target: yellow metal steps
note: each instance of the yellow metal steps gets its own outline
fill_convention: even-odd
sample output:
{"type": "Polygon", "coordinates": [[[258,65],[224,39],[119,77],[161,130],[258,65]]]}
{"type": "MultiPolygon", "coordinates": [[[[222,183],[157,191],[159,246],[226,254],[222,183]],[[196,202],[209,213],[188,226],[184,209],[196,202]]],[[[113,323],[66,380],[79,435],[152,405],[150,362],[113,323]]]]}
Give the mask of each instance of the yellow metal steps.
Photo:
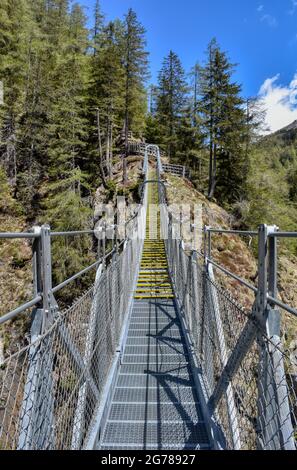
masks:
{"type": "Polygon", "coordinates": [[[160,239],[160,223],[159,214],[154,211],[151,214],[150,207],[151,204],[158,204],[158,187],[157,183],[148,183],[148,209],[146,221],[146,237],[144,243],[139,275],[137,286],[134,297],[136,299],[143,299],[174,298],[174,296],[168,272],[168,268],[166,255],[164,241],[160,239]]]}

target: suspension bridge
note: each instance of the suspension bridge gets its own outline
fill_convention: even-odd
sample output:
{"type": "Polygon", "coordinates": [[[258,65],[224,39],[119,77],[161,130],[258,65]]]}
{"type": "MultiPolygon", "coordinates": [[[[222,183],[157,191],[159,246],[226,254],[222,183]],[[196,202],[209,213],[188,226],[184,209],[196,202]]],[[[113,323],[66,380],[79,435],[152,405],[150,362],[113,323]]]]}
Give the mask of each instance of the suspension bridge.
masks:
{"type": "MultiPolygon", "coordinates": [[[[51,240],[56,237],[94,236],[94,231],[53,233],[46,224],[27,233],[0,233],[0,239],[26,238],[32,241],[33,295],[31,300],[0,317],[0,325],[23,315],[31,315],[31,327],[28,341],[5,358],[0,371],[0,448],[25,450],[50,449],[178,449],[214,450],[236,449],[295,450],[297,413],[296,380],[291,372],[291,360],[281,337],[281,313],[296,316],[297,311],[279,300],[277,293],[277,240],[286,237],[296,237],[297,233],[279,232],[275,226],[261,225],[258,231],[246,232],[205,227],[202,252],[187,249],[167,204],[166,186],[162,180],[163,168],[158,147],[147,144],[139,149],[143,156],[143,182],[140,186],[141,200],[138,209],[126,224],[124,241],[116,239],[119,227],[115,226],[115,238],[112,248],[107,252],[103,235],[99,260],[56,286],[52,286],[51,261],[51,240]],[[258,244],[258,268],[257,285],[252,285],[212,259],[212,237],[220,233],[256,237],[258,244]],[[93,286],[66,308],[60,309],[55,294],[90,271],[96,272],[93,286]],[[218,282],[215,276],[216,270],[254,293],[254,306],[247,312],[218,282]],[[159,204],[159,212],[150,211],[151,204],[159,204]]],[[[185,169],[174,166],[173,173],[185,176],[185,169]]]]}

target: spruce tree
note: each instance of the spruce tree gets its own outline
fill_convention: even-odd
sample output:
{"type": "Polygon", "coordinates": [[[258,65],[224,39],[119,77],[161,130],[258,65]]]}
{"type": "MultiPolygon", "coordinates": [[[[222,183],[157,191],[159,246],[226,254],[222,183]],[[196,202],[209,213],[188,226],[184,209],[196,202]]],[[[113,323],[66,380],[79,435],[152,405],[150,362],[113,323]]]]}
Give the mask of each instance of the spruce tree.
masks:
{"type": "Polygon", "coordinates": [[[89,92],[90,130],[90,137],[89,141],[92,166],[96,169],[99,160],[99,170],[101,174],[102,181],[106,184],[106,177],[112,178],[114,138],[118,133],[121,127],[123,118],[124,96],[124,70],[122,62],[121,47],[121,42],[123,34],[123,25],[119,22],[111,22],[102,29],[101,48],[91,60],[91,76],[89,92]]]}
{"type": "Polygon", "coordinates": [[[130,8],[125,18],[125,30],[123,40],[123,60],[124,66],[125,88],[124,119],[125,141],[125,154],[123,160],[123,182],[126,183],[127,181],[126,158],[128,157],[128,139],[129,131],[134,131],[138,133],[144,128],[146,107],[146,97],[145,82],[148,77],[148,53],[145,49],[146,45],[145,33],[145,29],[138,20],[135,12],[130,8]]]}
{"type": "Polygon", "coordinates": [[[181,120],[187,104],[187,85],[185,79],[185,74],[179,57],[172,51],[170,51],[168,56],[164,59],[162,67],[159,73],[158,82],[157,115],[163,136],[162,143],[163,148],[167,150],[169,158],[173,159],[176,157],[178,142],[178,130],[180,126],[181,120]]]}
{"type": "Polygon", "coordinates": [[[30,65],[28,62],[28,47],[30,35],[30,30],[32,26],[30,12],[28,5],[27,0],[19,0],[16,4],[6,0],[2,0],[0,7],[0,16],[1,20],[0,37],[0,77],[3,83],[4,93],[4,104],[0,106],[0,155],[11,184],[16,185],[19,160],[20,156],[19,147],[20,122],[24,109],[24,103],[26,79],[26,74],[30,65]]]}
{"type": "Polygon", "coordinates": [[[200,100],[199,105],[204,127],[205,137],[209,150],[209,174],[208,197],[212,198],[215,194],[222,201],[232,202],[237,198],[244,179],[243,169],[244,161],[244,155],[242,144],[244,137],[244,119],[243,100],[240,95],[241,87],[231,81],[234,70],[234,65],[230,63],[225,52],[221,51],[217,41],[213,38],[208,47],[206,65],[200,69],[200,100]]]}
{"type": "Polygon", "coordinates": [[[95,17],[93,33],[93,46],[94,56],[100,49],[101,45],[101,41],[103,34],[102,34],[104,26],[104,16],[102,12],[101,7],[100,0],[96,0],[95,9],[95,17]]]}
{"type": "MultiPolygon", "coordinates": [[[[75,4],[70,11],[68,2],[58,0],[51,3],[51,8],[48,13],[48,25],[55,22],[56,26],[51,32],[50,41],[57,46],[50,50],[52,64],[49,73],[51,86],[50,93],[51,103],[48,111],[46,128],[47,136],[48,169],[49,181],[43,219],[50,223],[54,230],[68,230],[73,227],[78,230],[90,227],[90,211],[84,201],[84,196],[88,195],[87,175],[82,172],[86,143],[88,134],[86,114],[88,71],[88,57],[86,53],[88,45],[88,32],[85,26],[86,19],[80,7],[75,4]]],[[[90,248],[90,241],[85,238],[69,240],[60,239],[55,241],[56,246],[53,251],[55,271],[55,276],[59,279],[76,271],[84,265],[82,253],[90,248]],[[66,255],[68,249],[67,264],[62,252],[66,255]]]]}
{"type": "Polygon", "coordinates": [[[202,156],[203,142],[203,138],[201,117],[199,111],[199,83],[200,67],[197,62],[190,72],[190,98],[182,120],[182,125],[180,135],[180,141],[182,145],[182,149],[180,150],[181,158],[184,153],[186,160],[185,164],[191,168],[192,179],[196,181],[201,186],[203,160],[202,156]]]}

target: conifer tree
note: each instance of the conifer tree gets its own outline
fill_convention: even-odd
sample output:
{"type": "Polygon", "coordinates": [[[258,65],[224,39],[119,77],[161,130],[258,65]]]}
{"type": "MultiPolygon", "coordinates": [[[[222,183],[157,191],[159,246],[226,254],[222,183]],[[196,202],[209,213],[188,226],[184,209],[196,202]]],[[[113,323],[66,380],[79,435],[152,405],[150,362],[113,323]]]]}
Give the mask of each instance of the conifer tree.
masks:
{"type": "Polygon", "coordinates": [[[243,183],[244,176],[243,172],[244,156],[242,145],[244,137],[244,119],[243,100],[240,95],[241,87],[231,81],[235,66],[229,62],[225,52],[221,51],[217,41],[213,38],[208,47],[206,65],[200,70],[200,100],[199,104],[202,117],[206,140],[209,150],[209,178],[208,197],[212,198],[216,193],[221,200],[230,202],[235,200],[243,183]]]}
{"type": "Polygon", "coordinates": [[[93,50],[95,55],[100,49],[101,45],[101,40],[103,35],[104,21],[104,16],[101,10],[101,7],[100,0],[96,0],[95,9],[95,19],[93,33],[93,50]]]}
{"type": "Polygon", "coordinates": [[[19,144],[20,120],[23,114],[24,102],[24,93],[26,73],[28,69],[27,54],[31,24],[30,12],[28,5],[27,0],[20,0],[15,4],[8,0],[4,0],[0,6],[0,16],[1,20],[0,37],[0,76],[3,83],[4,93],[4,104],[0,106],[0,150],[1,158],[11,183],[15,185],[17,181],[17,168],[19,160],[19,144]]]}
{"type": "Polygon", "coordinates": [[[101,48],[92,59],[91,64],[91,77],[89,93],[89,109],[93,110],[90,115],[90,123],[91,129],[90,142],[92,162],[100,161],[100,171],[103,182],[106,183],[106,177],[112,178],[112,168],[114,141],[114,136],[119,132],[123,118],[124,94],[124,70],[122,62],[121,46],[121,42],[123,34],[123,27],[122,22],[111,22],[102,29],[101,48]],[[94,122],[94,108],[96,111],[96,122],[94,122]],[[101,142],[98,141],[98,130],[100,133],[101,142]]]}
{"type": "Polygon", "coordinates": [[[169,158],[175,159],[178,143],[178,129],[187,104],[187,85],[185,79],[185,74],[179,57],[171,50],[168,55],[164,60],[158,79],[157,117],[162,130],[163,138],[163,146],[168,152],[169,158]]]}
{"type": "Polygon", "coordinates": [[[203,136],[201,115],[199,111],[199,89],[200,67],[198,61],[191,70],[190,75],[190,89],[191,91],[190,106],[188,114],[188,121],[191,121],[192,125],[192,145],[189,151],[189,160],[188,164],[191,168],[192,172],[192,179],[198,179],[200,187],[201,184],[203,173],[204,160],[202,151],[204,142],[203,136]]]}
{"type": "MultiPolygon", "coordinates": [[[[47,198],[44,205],[45,209],[43,219],[50,223],[53,229],[60,230],[69,230],[71,226],[79,230],[84,229],[90,226],[90,211],[84,201],[84,196],[88,194],[87,176],[82,171],[84,164],[84,153],[88,135],[86,113],[87,83],[89,74],[87,50],[88,42],[88,32],[85,26],[86,20],[81,8],[76,4],[69,10],[68,2],[61,0],[51,1],[51,8],[48,12],[47,25],[56,24],[55,28],[51,29],[51,43],[57,47],[50,49],[51,68],[49,72],[51,87],[49,91],[51,100],[47,116],[46,132],[47,132],[48,173],[50,180],[48,184],[47,198]]],[[[55,270],[55,275],[64,277],[76,271],[83,266],[83,259],[82,252],[89,247],[89,240],[85,239],[62,240],[55,240],[56,246],[53,251],[55,270]],[[63,246],[68,253],[66,265],[63,255],[63,246]]]]}
{"type": "Polygon", "coordinates": [[[145,121],[146,101],[146,93],[144,85],[148,77],[148,53],[145,49],[146,45],[145,34],[145,29],[138,20],[135,12],[130,8],[125,18],[125,29],[123,41],[123,55],[125,83],[124,125],[125,135],[125,154],[123,160],[123,182],[126,183],[127,181],[126,158],[128,157],[128,140],[129,130],[138,132],[143,129],[145,121]]]}

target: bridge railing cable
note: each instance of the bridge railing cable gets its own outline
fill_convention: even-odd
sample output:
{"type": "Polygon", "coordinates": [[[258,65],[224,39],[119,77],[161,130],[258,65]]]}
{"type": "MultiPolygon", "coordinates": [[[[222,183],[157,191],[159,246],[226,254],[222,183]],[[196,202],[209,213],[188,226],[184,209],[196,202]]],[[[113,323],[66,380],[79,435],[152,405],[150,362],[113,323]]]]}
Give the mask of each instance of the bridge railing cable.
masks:
{"type": "Polygon", "coordinates": [[[292,358],[281,338],[281,318],[276,306],[284,307],[287,312],[295,314],[295,309],[278,301],[276,268],[277,264],[276,227],[260,226],[258,231],[240,231],[219,229],[204,227],[204,249],[202,253],[186,250],[180,232],[176,231],[173,215],[168,211],[166,189],[159,174],[159,194],[161,205],[161,229],[165,244],[171,277],[180,311],[189,331],[197,366],[202,369],[203,388],[206,418],[214,436],[214,445],[219,448],[240,449],[296,449],[297,401],[292,358]],[[212,260],[212,235],[221,233],[258,238],[258,281],[256,287],[212,260]],[[216,281],[213,269],[217,269],[241,285],[255,294],[254,306],[249,310],[244,309],[232,295],[216,281]]]}
{"type": "MultiPolygon", "coordinates": [[[[54,288],[51,281],[51,233],[48,226],[36,229],[32,235],[34,240],[33,251],[33,269],[35,273],[34,293],[41,293],[31,301],[16,309],[10,317],[4,315],[4,322],[22,313],[32,316],[30,335],[18,346],[13,343],[5,353],[5,357],[0,369],[0,447],[6,449],[74,449],[89,448],[94,440],[93,430],[100,432],[99,422],[103,411],[102,405],[109,399],[106,390],[111,372],[119,364],[121,338],[124,333],[132,302],[139,266],[145,232],[147,193],[147,185],[143,185],[141,203],[136,211],[125,225],[125,240],[116,241],[111,251],[105,253],[94,263],[54,288]],[[95,284],[67,308],[60,309],[53,294],[93,268],[96,272],[95,284]]],[[[54,236],[76,236],[93,234],[93,231],[55,233],[54,236]]],[[[111,227],[117,231],[118,226],[111,227]]],[[[144,176],[147,180],[147,169],[144,176]]]]}

